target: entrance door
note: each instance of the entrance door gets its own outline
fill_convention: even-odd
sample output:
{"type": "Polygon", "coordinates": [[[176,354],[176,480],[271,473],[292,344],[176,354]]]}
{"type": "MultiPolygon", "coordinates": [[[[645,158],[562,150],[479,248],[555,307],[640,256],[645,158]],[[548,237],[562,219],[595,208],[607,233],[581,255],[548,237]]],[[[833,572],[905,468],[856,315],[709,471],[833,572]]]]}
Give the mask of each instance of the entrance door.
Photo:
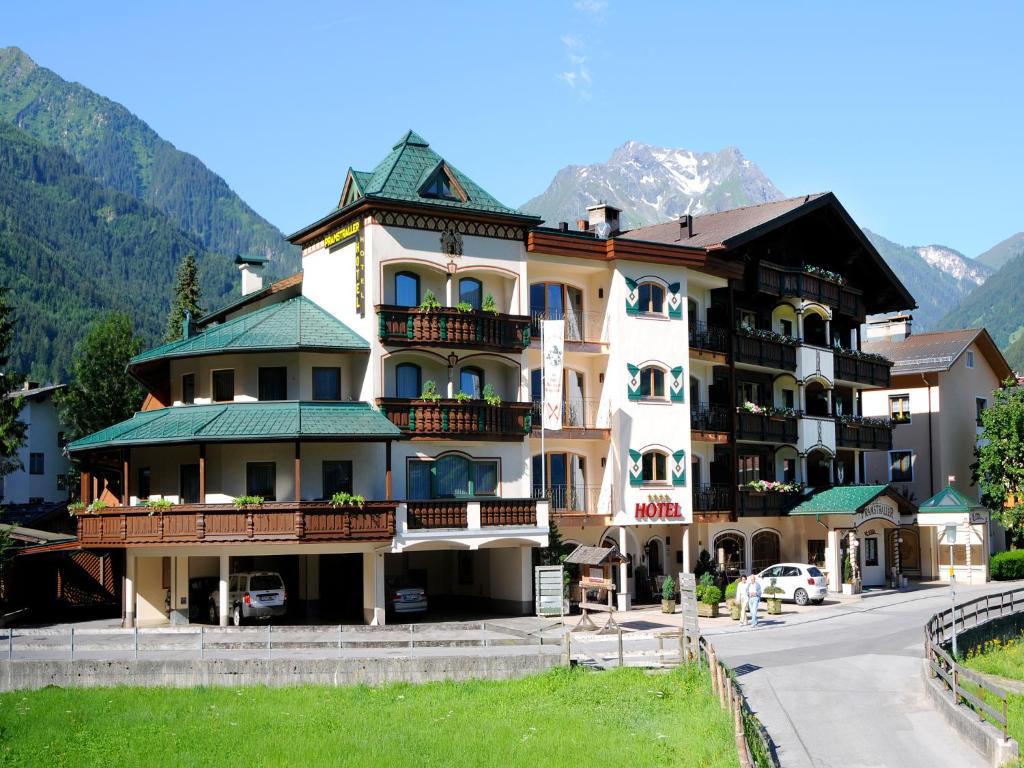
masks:
{"type": "Polygon", "coordinates": [[[884,586],[886,581],[885,562],[885,537],[879,532],[871,535],[867,535],[860,538],[860,548],[862,582],[864,586],[884,586]]]}

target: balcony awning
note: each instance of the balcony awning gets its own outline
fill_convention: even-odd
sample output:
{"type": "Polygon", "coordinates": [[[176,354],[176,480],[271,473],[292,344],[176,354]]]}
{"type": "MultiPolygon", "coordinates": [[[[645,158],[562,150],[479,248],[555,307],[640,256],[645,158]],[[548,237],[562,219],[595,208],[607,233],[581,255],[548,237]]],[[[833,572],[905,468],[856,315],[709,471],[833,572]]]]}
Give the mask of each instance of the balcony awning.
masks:
{"type": "Polygon", "coordinates": [[[379,441],[397,439],[402,433],[384,416],[365,402],[328,403],[318,402],[276,401],[269,402],[233,403],[176,406],[137,413],[132,418],[75,441],[67,447],[70,454],[96,449],[183,443],[208,442],[274,441],[301,439],[316,440],[379,441]]]}

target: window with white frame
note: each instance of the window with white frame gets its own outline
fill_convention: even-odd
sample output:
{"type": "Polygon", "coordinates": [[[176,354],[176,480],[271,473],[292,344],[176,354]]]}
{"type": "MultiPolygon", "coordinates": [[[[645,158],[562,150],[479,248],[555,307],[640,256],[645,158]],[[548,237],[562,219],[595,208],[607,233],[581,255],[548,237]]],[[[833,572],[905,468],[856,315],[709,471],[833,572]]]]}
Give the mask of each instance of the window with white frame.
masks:
{"type": "Polygon", "coordinates": [[[645,452],[642,456],[642,479],[644,484],[650,484],[654,485],[667,484],[669,480],[667,472],[668,462],[668,458],[666,454],[660,451],[654,450],[645,452]]]}
{"type": "Polygon", "coordinates": [[[972,370],[975,366],[974,353],[971,349],[966,352],[966,367],[972,370]]]}
{"type": "Polygon", "coordinates": [[[648,366],[640,370],[640,388],[641,398],[648,399],[662,400],[666,398],[665,381],[665,374],[663,370],[655,366],[648,366]]]}
{"type": "Polygon", "coordinates": [[[890,463],[889,474],[889,478],[890,482],[913,482],[913,453],[909,450],[895,450],[889,452],[889,459],[890,463]]]}
{"type": "Polygon", "coordinates": [[[645,314],[664,314],[665,298],[665,288],[655,283],[647,282],[640,284],[638,291],[639,298],[638,305],[639,312],[645,314]]]}

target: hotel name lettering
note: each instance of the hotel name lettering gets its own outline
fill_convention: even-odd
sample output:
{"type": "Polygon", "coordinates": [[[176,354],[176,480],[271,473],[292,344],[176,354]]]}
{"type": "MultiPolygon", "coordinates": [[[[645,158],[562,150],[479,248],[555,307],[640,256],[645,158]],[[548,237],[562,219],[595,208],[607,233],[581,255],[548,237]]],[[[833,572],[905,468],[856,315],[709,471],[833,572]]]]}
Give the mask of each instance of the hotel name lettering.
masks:
{"type": "Polygon", "coordinates": [[[346,224],[325,236],[322,244],[329,252],[333,252],[353,242],[356,244],[354,257],[355,279],[355,305],[356,311],[361,317],[365,315],[365,245],[363,229],[359,218],[346,224]]]}
{"type": "Polygon", "coordinates": [[[647,502],[636,502],[635,507],[635,519],[640,520],[669,519],[683,519],[679,502],[673,502],[668,495],[650,494],[647,502]]]}
{"type": "Polygon", "coordinates": [[[885,504],[876,502],[867,507],[864,511],[859,513],[854,516],[854,527],[858,527],[865,522],[872,519],[883,519],[898,524],[899,522],[895,509],[885,504]]]}

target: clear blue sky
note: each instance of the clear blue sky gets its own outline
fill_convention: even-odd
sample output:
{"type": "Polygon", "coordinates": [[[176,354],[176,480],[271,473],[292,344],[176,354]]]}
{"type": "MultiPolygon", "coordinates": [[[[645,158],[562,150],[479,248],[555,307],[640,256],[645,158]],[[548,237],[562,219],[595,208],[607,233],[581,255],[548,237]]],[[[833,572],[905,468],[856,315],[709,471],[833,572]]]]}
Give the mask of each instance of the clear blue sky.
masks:
{"type": "Polygon", "coordinates": [[[40,64],[124,104],[175,145],[200,157],[259,212],[287,233],[313,220],[335,204],[348,166],[369,170],[410,126],[502,201],[516,206],[544,189],[560,166],[605,161],[614,148],[629,139],[702,151],[736,145],[788,195],[831,189],[861,224],[903,244],[944,243],[973,256],[1024,227],[1024,107],[1021,54],[1024,4],[921,2],[678,2],[651,5],[617,0],[552,0],[548,2],[215,2],[36,2],[7,5],[0,28],[0,45],[19,45],[40,64]]]}

